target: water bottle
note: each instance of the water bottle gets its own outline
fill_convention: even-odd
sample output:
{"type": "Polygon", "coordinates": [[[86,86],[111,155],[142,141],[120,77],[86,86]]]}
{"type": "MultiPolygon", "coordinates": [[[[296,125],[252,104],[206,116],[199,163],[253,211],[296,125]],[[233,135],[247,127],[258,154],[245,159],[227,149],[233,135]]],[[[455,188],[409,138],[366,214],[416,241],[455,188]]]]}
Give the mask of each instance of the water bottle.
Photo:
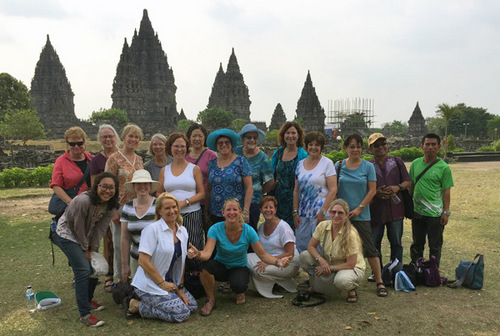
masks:
{"type": "Polygon", "coordinates": [[[399,204],[401,201],[401,199],[395,194],[391,197],[393,199],[391,200],[395,203],[393,204],[399,204]]]}
{"type": "Polygon", "coordinates": [[[33,291],[31,286],[27,286],[26,294],[27,308],[28,312],[34,312],[37,310],[37,306],[35,298],[35,294],[33,291]]]}

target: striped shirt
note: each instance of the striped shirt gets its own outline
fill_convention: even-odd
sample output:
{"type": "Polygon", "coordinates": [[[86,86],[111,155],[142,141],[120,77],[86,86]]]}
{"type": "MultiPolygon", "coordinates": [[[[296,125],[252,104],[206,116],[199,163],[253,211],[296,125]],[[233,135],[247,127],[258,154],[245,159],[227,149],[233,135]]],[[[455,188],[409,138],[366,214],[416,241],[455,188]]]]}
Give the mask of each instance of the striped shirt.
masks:
{"type": "Polygon", "coordinates": [[[135,259],[138,259],[139,255],[138,251],[141,235],[142,230],[147,226],[155,221],[155,208],[156,198],[154,198],[149,208],[142,217],[138,216],[135,209],[135,199],[125,204],[123,208],[120,220],[123,223],[127,223],[127,228],[130,235],[130,256],[135,259]]]}

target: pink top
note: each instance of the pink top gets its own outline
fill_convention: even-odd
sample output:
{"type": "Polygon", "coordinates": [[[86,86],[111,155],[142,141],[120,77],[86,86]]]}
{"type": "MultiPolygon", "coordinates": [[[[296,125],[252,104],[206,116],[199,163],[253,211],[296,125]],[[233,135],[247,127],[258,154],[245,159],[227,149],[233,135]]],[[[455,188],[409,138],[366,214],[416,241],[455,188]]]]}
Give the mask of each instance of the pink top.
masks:
{"type": "MultiPolygon", "coordinates": [[[[83,177],[83,173],[82,171],[71,158],[68,150],[65,153],[57,158],[54,164],[52,174],[52,179],[50,184],[50,188],[53,188],[54,186],[58,186],[64,189],[67,189],[76,187],[83,177]]],[[[88,189],[89,187],[85,181],[79,189],[78,194],[88,189]]],[[[85,158],[89,161],[88,164],[90,164],[91,154],[87,152],[84,152],[85,158]]]]}
{"type": "MultiPolygon", "coordinates": [[[[196,165],[199,166],[202,173],[205,192],[208,193],[208,165],[209,161],[215,158],[217,158],[217,153],[209,149],[207,149],[203,154],[202,156],[196,165]]],[[[188,153],[185,158],[188,162],[195,164],[195,163],[197,159],[193,159],[188,153]]],[[[205,204],[205,200],[201,200],[199,204],[205,204]]]]}

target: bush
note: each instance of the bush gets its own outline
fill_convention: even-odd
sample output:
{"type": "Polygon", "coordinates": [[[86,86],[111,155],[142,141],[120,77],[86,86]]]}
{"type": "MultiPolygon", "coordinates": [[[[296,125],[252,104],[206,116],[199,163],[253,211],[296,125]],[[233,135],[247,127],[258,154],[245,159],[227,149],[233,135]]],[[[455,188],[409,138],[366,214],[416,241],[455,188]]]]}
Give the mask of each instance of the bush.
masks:
{"type": "Polygon", "coordinates": [[[419,148],[415,147],[411,147],[407,148],[403,148],[388,153],[388,155],[398,157],[400,157],[403,161],[410,162],[424,155],[423,151],[419,148]]]}
{"type": "Polygon", "coordinates": [[[479,148],[478,147],[477,152],[494,152],[495,150],[496,149],[492,146],[484,146],[479,148]]]}
{"type": "Polygon", "coordinates": [[[374,157],[374,155],[366,153],[367,154],[363,154],[361,157],[366,160],[369,161],[374,157]]]}
{"type": "Polygon", "coordinates": [[[455,148],[454,136],[450,134],[447,138],[447,148],[448,152],[454,152],[455,148]]]}
{"type": "Polygon", "coordinates": [[[492,143],[492,147],[493,146],[495,151],[500,151],[500,140],[498,141],[496,141],[492,143]]]}
{"type": "Polygon", "coordinates": [[[33,170],[29,170],[18,168],[6,169],[0,173],[0,188],[4,189],[8,188],[31,187],[48,187],[51,181],[52,171],[53,165],[50,165],[46,167],[38,167],[33,170]]]}
{"type": "Polygon", "coordinates": [[[341,160],[345,160],[348,157],[346,152],[343,150],[339,151],[335,150],[333,150],[329,153],[323,155],[333,161],[334,163],[341,160]]]}
{"type": "Polygon", "coordinates": [[[452,151],[455,153],[459,153],[464,152],[464,149],[460,148],[456,148],[452,151]]]}

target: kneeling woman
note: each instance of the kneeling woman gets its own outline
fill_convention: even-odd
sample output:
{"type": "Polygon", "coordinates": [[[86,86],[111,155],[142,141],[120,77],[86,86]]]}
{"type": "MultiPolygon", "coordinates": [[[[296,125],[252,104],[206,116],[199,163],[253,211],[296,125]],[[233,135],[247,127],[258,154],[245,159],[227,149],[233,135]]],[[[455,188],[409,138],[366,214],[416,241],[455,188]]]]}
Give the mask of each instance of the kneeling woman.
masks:
{"type": "Polygon", "coordinates": [[[362,252],[362,245],[361,240],[357,231],[352,225],[348,218],[349,208],[347,203],[342,199],[336,199],[330,204],[329,213],[331,220],[321,222],[315,230],[306,250],[300,254],[300,258],[301,266],[310,269],[310,282],[311,286],[310,291],[330,295],[340,292],[347,293],[347,297],[346,301],[350,303],[356,303],[358,298],[356,289],[364,276],[365,264],[364,258],[362,252]],[[318,252],[318,246],[319,244],[321,253],[318,252]]]}
{"type": "Polygon", "coordinates": [[[58,246],[67,257],[74,274],[74,286],[77,304],[80,315],[80,323],[92,327],[99,327],[105,323],[91,314],[91,310],[101,311],[105,307],[92,300],[98,279],[90,277],[92,268],[90,263],[91,259],[90,252],[97,252],[112,216],[119,205],[118,200],[118,178],[110,173],[102,173],[97,175],[90,191],[85,191],[73,199],[59,220],[55,231],[52,237],[53,242],[58,246]]]}
{"type": "Polygon", "coordinates": [[[242,212],[239,201],[231,198],[225,201],[222,210],[222,214],[225,218],[225,222],[219,222],[211,226],[207,235],[207,241],[204,250],[200,251],[190,244],[188,255],[189,258],[196,258],[203,261],[208,261],[201,264],[202,271],[200,275],[200,279],[207,295],[207,302],[200,312],[201,315],[206,316],[210,315],[215,306],[215,297],[214,293],[215,281],[229,281],[232,291],[236,293],[236,304],[241,304],[245,303],[245,293],[247,289],[250,277],[247,261],[247,250],[250,245],[261,260],[267,264],[282,267],[287,267],[291,256],[280,258],[274,257],[266,253],[260,242],[256,232],[250,225],[243,223],[242,212]],[[209,260],[215,247],[217,247],[217,252],[214,259],[209,260]]]}
{"type": "Polygon", "coordinates": [[[275,283],[279,285],[289,292],[296,292],[297,283],[293,278],[297,273],[299,269],[299,255],[295,245],[295,235],[289,224],[276,216],[277,208],[277,200],[272,196],[264,196],[260,202],[260,211],[266,221],[257,229],[260,242],[266,252],[278,258],[286,257],[290,256],[290,266],[284,269],[264,263],[255,253],[249,253],[247,256],[251,277],[249,287],[257,291],[263,296],[267,298],[281,298],[282,296],[271,293],[275,283]]]}
{"type": "Polygon", "coordinates": [[[171,322],[181,322],[187,319],[193,311],[197,310],[197,303],[193,296],[183,287],[185,260],[187,251],[188,237],[187,231],[182,225],[182,218],[180,214],[178,200],[169,193],[161,193],[156,202],[156,222],[150,224],[142,230],[139,248],[139,267],[133,279],[132,284],[141,301],[133,299],[129,302],[128,313],[138,313],[145,318],[156,318],[171,322]]]}

